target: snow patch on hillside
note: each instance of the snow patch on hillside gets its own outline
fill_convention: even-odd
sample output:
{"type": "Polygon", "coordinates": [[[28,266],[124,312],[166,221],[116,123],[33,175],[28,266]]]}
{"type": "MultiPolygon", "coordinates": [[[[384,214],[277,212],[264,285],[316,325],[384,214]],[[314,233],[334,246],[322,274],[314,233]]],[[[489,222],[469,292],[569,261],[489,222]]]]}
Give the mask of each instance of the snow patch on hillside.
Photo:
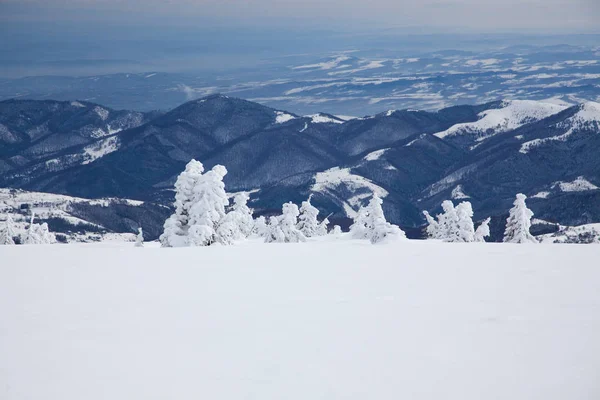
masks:
{"type": "Polygon", "coordinates": [[[459,184],[452,190],[451,194],[451,198],[456,200],[467,199],[471,198],[471,197],[464,193],[464,191],[463,186],[459,184]]]}
{"type": "Polygon", "coordinates": [[[83,108],[87,107],[83,104],[77,101],[73,101],[69,104],[71,104],[71,106],[79,108],[83,108]]]}
{"type": "Polygon", "coordinates": [[[575,133],[584,130],[592,130],[594,133],[600,129],[600,103],[592,102],[588,102],[580,105],[578,111],[571,117],[556,125],[556,128],[563,129],[567,129],[565,133],[558,135],[544,138],[536,139],[523,143],[519,151],[523,154],[527,154],[532,149],[553,141],[565,141],[575,133]]]}
{"type": "Polygon", "coordinates": [[[551,193],[548,191],[542,191],[537,193],[530,197],[533,198],[537,198],[544,199],[548,198],[551,193]]]}
{"type": "Polygon", "coordinates": [[[370,153],[363,158],[366,161],[375,161],[381,158],[382,155],[389,150],[391,149],[387,148],[385,149],[381,149],[370,153]]]}
{"type": "Polygon", "coordinates": [[[103,121],[107,120],[107,119],[109,115],[109,111],[99,106],[95,106],[93,110],[103,121]]]}
{"type": "Polygon", "coordinates": [[[281,124],[289,121],[294,119],[296,118],[292,115],[281,111],[276,111],[276,118],[275,122],[278,124],[281,124]]]}
{"type": "Polygon", "coordinates": [[[557,187],[563,192],[579,192],[599,189],[597,186],[590,182],[582,176],[581,176],[570,182],[555,182],[552,186],[553,189],[557,187]]]}
{"type": "Polygon", "coordinates": [[[84,148],[84,153],[85,161],[82,162],[82,164],[88,164],[111,153],[119,149],[120,143],[120,139],[116,136],[112,136],[89,145],[84,148]]]}
{"type": "Polygon", "coordinates": [[[478,114],[480,119],[475,122],[457,124],[445,131],[433,134],[440,138],[445,138],[460,135],[473,135],[476,139],[479,142],[500,133],[515,129],[526,124],[534,122],[550,116],[564,110],[565,106],[549,103],[545,103],[537,101],[523,100],[513,100],[509,101],[504,101],[501,108],[486,110],[478,114]]]}
{"type": "Polygon", "coordinates": [[[324,114],[320,114],[308,115],[306,117],[311,118],[311,122],[314,123],[333,123],[340,124],[344,123],[344,121],[333,118],[324,114]]]}
{"type": "Polygon", "coordinates": [[[304,65],[298,66],[291,68],[294,70],[302,70],[306,69],[321,70],[330,70],[338,67],[341,63],[350,59],[350,57],[344,55],[342,56],[338,56],[328,61],[319,63],[304,65]]]}
{"type": "Polygon", "coordinates": [[[352,196],[344,199],[340,198],[347,216],[351,218],[356,214],[356,209],[362,205],[362,201],[376,194],[382,199],[388,196],[388,191],[374,183],[368,179],[359,175],[352,174],[349,168],[343,168],[335,167],[315,175],[315,182],[311,188],[311,191],[329,194],[337,199],[336,190],[341,189],[357,193],[352,196]]]}

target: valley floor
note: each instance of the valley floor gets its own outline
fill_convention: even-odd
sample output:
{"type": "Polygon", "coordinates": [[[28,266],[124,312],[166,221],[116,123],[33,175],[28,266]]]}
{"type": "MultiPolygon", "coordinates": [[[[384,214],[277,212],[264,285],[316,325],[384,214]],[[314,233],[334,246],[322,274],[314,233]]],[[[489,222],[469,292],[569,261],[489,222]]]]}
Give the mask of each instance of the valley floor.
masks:
{"type": "Polygon", "coordinates": [[[297,244],[266,244],[250,242],[230,247],[163,249],[154,247],[134,248],[132,244],[89,244],[34,246],[4,246],[0,248],[0,398],[5,400],[186,399],[328,400],[339,399],[575,400],[600,399],[600,267],[598,263],[599,245],[544,245],[458,244],[412,241],[385,246],[328,237],[325,241],[297,244]]]}

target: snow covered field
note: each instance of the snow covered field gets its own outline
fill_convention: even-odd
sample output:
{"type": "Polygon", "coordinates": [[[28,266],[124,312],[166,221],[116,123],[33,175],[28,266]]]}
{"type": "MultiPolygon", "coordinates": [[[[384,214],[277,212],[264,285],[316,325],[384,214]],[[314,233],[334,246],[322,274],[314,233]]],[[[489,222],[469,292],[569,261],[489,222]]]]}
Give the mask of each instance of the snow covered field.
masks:
{"type": "Polygon", "coordinates": [[[328,400],[333,399],[582,400],[600,398],[600,283],[599,245],[569,245],[452,244],[412,241],[381,245],[331,238],[300,244],[265,244],[250,241],[236,246],[165,249],[152,247],[134,248],[132,244],[95,244],[7,246],[0,247],[0,399],[8,400],[258,399],[328,400]]]}

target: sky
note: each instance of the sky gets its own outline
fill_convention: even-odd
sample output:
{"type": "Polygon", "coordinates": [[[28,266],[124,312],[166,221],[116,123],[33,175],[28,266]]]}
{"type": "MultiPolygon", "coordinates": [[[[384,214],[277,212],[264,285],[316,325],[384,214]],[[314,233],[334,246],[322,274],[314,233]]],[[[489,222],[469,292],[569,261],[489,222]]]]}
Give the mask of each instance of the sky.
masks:
{"type": "Polygon", "coordinates": [[[198,23],[207,26],[289,26],[317,28],[343,28],[347,30],[383,28],[427,28],[432,31],[458,30],[484,32],[538,32],[542,33],[561,32],[598,32],[598,21],[600,17],[600,2],[595,0],[367,0],[157,0],[0,0],[0,19],[5,22],[25,24],[46,21],[61,23],[84,21],[109,24],[127,22],[144,25],[178,25],[193,26],[198,23]]]}
{"type": "MultiPolygon", "coordinates": [[[[409,52],[420,49],[462,49],[474,39],[483,40],[487,35],[554,35],[600,33],[600,0],[0,0],[0,53],[7,56],[0,58],[0,78],[47,74],[78,74],[157,70],[208,69],[225,66],[260,65],[265,59],[303,53],[322,53],[335,50],[392,48],[409,52]],[[428,39],[414,40],[414,35],[436,35],[428,39]]],[[[497,44],[502,41],[496,37],[491,43],[497,44]]],[[[521,43],[513,39],[509,44],[521,43]]],[[[555,43],[564,43],[562,38],[555,43]]]]}

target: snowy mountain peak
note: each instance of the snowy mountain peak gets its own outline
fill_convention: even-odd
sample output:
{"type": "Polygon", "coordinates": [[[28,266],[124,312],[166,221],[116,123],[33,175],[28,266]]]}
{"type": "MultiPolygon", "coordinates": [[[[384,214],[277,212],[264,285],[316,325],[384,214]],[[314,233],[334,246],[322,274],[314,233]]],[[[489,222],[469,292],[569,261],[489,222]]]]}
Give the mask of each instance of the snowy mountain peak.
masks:
{"type": "Polygon", "coordinates": [[[478,114],[479,119],[474,122],[456,124],[445,131],[439,132],[433,135],[443,139],[458,136],[472,136],[475,142],[481,142],[497,134],[513,130],[526,124],[538,121],[565,110],[566,106],[537,101],[523,100],[506,100],[500,103],[500,108],[490,108],[478,114]]]}
{"type": "Polygon", "coordinates": [[[598,129],[600,126],[600,103],[594,102],[587,102],[578,106],[578,111],[571,117],[567,120],[570,124],[570,127],[574,129],[583,129],[587,128],[598,129]]]}
{"type": "Polygon", "coordinates": [[[335,117],[331,115],[322,113],[318,113],[318,114],[307,115],[306,117],[311,118],[311,122],[314,123],[330,123],[341,124],[345,122],[341,119],[335,117]]]}

